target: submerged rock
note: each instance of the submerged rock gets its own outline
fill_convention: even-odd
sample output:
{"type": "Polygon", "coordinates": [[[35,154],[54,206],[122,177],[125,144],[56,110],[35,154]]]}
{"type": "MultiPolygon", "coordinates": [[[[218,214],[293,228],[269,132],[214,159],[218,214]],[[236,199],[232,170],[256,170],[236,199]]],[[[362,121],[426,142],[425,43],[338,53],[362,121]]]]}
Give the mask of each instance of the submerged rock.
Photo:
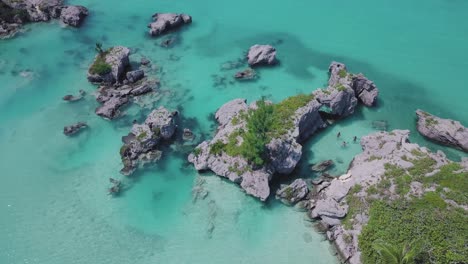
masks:
{"type": "Polygon", "coordinates": [[[448,119],[443,119],[418,109],[416,113],[418,119],[417,124],[417,128],[420,134],[438,143],[449,146],[468,152],[468,128],[464,127],[460,122],[454,120],[448,119]]]}
{"type": "Polygon", "coordinates": [[[138,166],[140,162],[153,162],[157,160],[161,157],[161,152],[156,149],[161,140],[169,140],[174,135],[176,128],[175,119],[177,115],[177,112],[169,112],[165,107],[160,107],[150,113],[143,124],[134,124],[130,133],[126,136],[122,138],[124,144],[121,148],[120,153],[124,167],[121,171],[121,173],[128,176],[133,173],[138,166]]]}
{"type": "Polygon", "coordinates": [[[259,44],[252,46],[249,50],[247,55],[248,63],[250,66],[271,65],[276,64],[277,60],[276,59],[276,49],[270,45],[257,45],[259,44]]]}
{"type": "Polygon", "coordinates": [[[87,124],[84,122],[78,122],[78,123],[67,126],[64,127],[63,132],[66,136],[70,136],[76,134],[83,129],[87,127],[87,124]]]}
{"type": "Polygon", "coordinates": [[[168,32],[168,31],[176,29],[186,24],[190,24],[192,21],[192,17],[186,14],[166,13],[157,13],[152,16],[154,21],[147,26],[150,28],[149,32],[151,36],[158,36],[168,32]]]}
{"type": "Polygon", "coordinates": [[[66,6],[62,8],[60,16],[61,21],[66,24],[75,27],[79,27],[88,14],[89,14],[88,9],[83,6],[66,6]]]}
{"type": "Polygon", "coordinates": [[[330,168],[330,167],[334,165],[334,162],[331,160],[326,160],[321,162],[320,162],[316,164],[311,167],[311,170],[317,172],[321,172],[325,171],[330,168]]]}
{"type": "Polygon", "coordinates": [[[281,200],[282,202],[290,205],[300,201],[305,198],[309,191],[308,188],[307,183],[302,179],[297,179],[292,183],[280,189],[276,192],[276,198],[281,200]]]}
{"type": "Polygon", "coordinates": [[[64,101],[71,102],[79,101],[80,100],[85,96],[86,92],[83,90],[79,90],[79,94],[78,96],[70,95],[72,94],[66,95],[62,98],[64,101]]]}
{"type": "Polygon", "coordinates": [[[258,78],[257,74],[254,69],[249,68],[242,71],[236,73],[234,77],[235,79],[240,80],[253,80],[258,78]]]}
{"type": "Polygon", "coordinates": [[[195,137],[195,136],[191,130],[187,128],[186,127],[183,131],[183,135],[182,136],[184,141],[193,141],[195,137]]]}

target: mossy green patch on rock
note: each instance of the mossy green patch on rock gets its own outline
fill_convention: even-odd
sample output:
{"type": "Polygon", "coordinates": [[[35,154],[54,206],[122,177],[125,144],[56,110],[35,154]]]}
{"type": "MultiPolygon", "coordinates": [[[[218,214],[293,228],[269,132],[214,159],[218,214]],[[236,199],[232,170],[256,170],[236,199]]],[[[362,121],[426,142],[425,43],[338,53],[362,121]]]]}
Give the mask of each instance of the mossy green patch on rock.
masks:
{"type": "Polygon", "coordinates": [[[107,51],[97,55],[94,61],[89,70],[90,73],[93,74],[104,75],[109,73],[113,70],[112,69],[111,65],[106,62],[106,55],[107,55],[109,51],[107,51]]]}

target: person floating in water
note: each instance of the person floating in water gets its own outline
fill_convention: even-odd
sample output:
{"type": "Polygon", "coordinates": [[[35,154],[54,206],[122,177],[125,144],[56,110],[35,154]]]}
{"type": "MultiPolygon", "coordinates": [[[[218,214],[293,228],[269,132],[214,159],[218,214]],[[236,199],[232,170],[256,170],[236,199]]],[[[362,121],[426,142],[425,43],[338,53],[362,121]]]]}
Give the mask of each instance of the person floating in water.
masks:
{"type": "Polygon", "coordinates": [[[355,136],[354,135],[353,142],[356,142],[357,141],[357,137],[355,136]]]}
{"type": "Polygon", "coordinates": [[[343,141],[342,146],[342,147],[346,147],[347,146],[347,142],[343,141]]]}
{"type": "Polygon", "coordinates": [[[341,134],[341,132],[338,132],[337,137],[338,138],[340,138],[341,134]]]}

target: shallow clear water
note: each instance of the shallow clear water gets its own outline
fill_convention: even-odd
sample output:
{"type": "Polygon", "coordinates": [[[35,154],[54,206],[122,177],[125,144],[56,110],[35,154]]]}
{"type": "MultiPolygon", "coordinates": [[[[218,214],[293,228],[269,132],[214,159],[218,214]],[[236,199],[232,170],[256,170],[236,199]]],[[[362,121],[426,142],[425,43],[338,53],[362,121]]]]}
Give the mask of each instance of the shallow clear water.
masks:
{"type": "MultiPolygon", "coordinates": [[[[186,161],[186,154],[191,148],[177,145],[167,149],[162,160],[154,166],[138,173],[135,179],[125,181],[131,188],[118,198],[108,197],[108,177],[120,178],[119,139],[128,132],[133,119],[142,120],[152,107],[161,105],[180,110],[184,118],[181,127],[193,128],[200,140],[213,134],[215,127],[211,114],[226,101],[240,97],[254,100],[264,96],[276,101],[301,92],[309,92],[326,84],[328,64],[333,60],[345,62],[351,72],[363,72],[379,86],[381,93],[379,107],[372,109],[360,108],[353,117],[338,123],[315,136],[306,144],[304,158],[294,176],[315,177],[306,169],[309,163],[331,158],[337,163],[332,173],[337,175],[345,171],[352,157],[360,151],[359,145],[351,143],[353,136],[360,136],[373,132],[372,121],[387,120],[390,128],[415,129],[414,110],[418,108],[468,124],[468,95],[465,74],[468,69],[468,23],[465,17],[468,10],[468,2],[455,0],[395,1],[384,3],[369,0],[351,1],[338,0],[324,1],[297,0],[288,2],[281,1],[143,1],[119,2],[107,0],[71,2],[87,6],[92,14],[80,30],[62,28],[58,22],[31,25],[28,32],[14,39],[0,42],[0,178],[0,263],[326,263],[335,263],[332,247],[303,218],[303,214],[281,205],[271,198],[265,205],[246,195],[235,185],[209,174],[200,176],[186,161]],[[162,83],[158,101],[142,109],[136,105],[129,107],[124,118],[110,122],[96,116],[93,111],[97,105],[92,95],[94,87],[86,82],[86,69],[94,55],[94,45],[98,40],[106,46],[126,45],[135,51],[131,58],[135,61],[146,55],[159,68],[153,73],[162,83]],[[233,71],[220,71],[222,63],[240,58],[249,46],[257,43],[275,43],[281,65],[271,69],[261,69],[258,82],[230,84],[233,71]],[[170,50],[159,47],[160,39],[151,39],[146,34],[146,25],[154,12],[189,12],[194,18],[194,23],[180,32],[179,44],[170,50]],[[68,138],[62,134],[63,126],[78,121],[87,121],[91,128],[76,137],[68,138]],[[202,177],[209,194],[205,200],[193,201],[191,192],[197,177],[202,177]],[[88,92],[87,99],[70,105],[60,99],[65,94],[76,93],[80,88],[88,92]],[[339,131],[350,144],[346,149],[335,136],[339,131]],[[227,78],[216,86],[213,75],[227,78]]],[[[433,149],[443,149],[451,158],[458,159],[464,154],[429,143],[413,132],[412,140],[433,149]]]]}

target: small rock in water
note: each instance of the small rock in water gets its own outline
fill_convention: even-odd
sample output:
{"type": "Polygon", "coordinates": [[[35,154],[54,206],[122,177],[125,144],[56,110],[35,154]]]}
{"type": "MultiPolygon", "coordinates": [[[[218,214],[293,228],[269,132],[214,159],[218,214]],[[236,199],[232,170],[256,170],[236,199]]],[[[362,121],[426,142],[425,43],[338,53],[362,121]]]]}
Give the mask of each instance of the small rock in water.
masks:
{"type": "Polygon", "coordinates": [[[326,160],[321,162],[320,162],[316,164],[311,167],[311,170],[317,172],[321,172],[325,171],[330,168],[330,167],[334,165],[334,162],[331,160],[326,160]]]}
{"type": "Polygon", "coordinates": [[[81,130],[87,127],[87,124],[84,122],[79,122],[77,123],[69,126],[65,126],[63,130],[63,132],[66,136],[70,136],[75,134],[79,132],[81,130]]]}
{"type": "Polygon", "coordinates": [[[235,79],[243,81],[244,80],[253,80],[258,78],[257,72],[250,68],[248,68],[244,70],[236,73],[234,77],[235,77],[235,79]]]}
{"type": "Polygon", "coordinates": [[[372,127],[377,130],[386,131],[388,130],[388,122],[385,120],[376,120],[372,122],[372,127]]]}
{"type": "Polygon", "coordinates": [[[253,45],[249,50],[247,55],[248,63],[251,66],[268,65],[272,65],[276,64],[277,60],[276,59],[276,49],[270,45],[253,45]]]}
{"type": "Polygon", "coordinates": [[[146,65],[150,64],[150,61],[146,58],[141,58],[140,63],[142,65],[146,65]]]}
{"type": "Polygon", "coordinates": [[[190,141],[194,140],[194,135],[193,133],[190,129],[186,128],[183,131],[183,140],[186,141],[190,141]]]}

